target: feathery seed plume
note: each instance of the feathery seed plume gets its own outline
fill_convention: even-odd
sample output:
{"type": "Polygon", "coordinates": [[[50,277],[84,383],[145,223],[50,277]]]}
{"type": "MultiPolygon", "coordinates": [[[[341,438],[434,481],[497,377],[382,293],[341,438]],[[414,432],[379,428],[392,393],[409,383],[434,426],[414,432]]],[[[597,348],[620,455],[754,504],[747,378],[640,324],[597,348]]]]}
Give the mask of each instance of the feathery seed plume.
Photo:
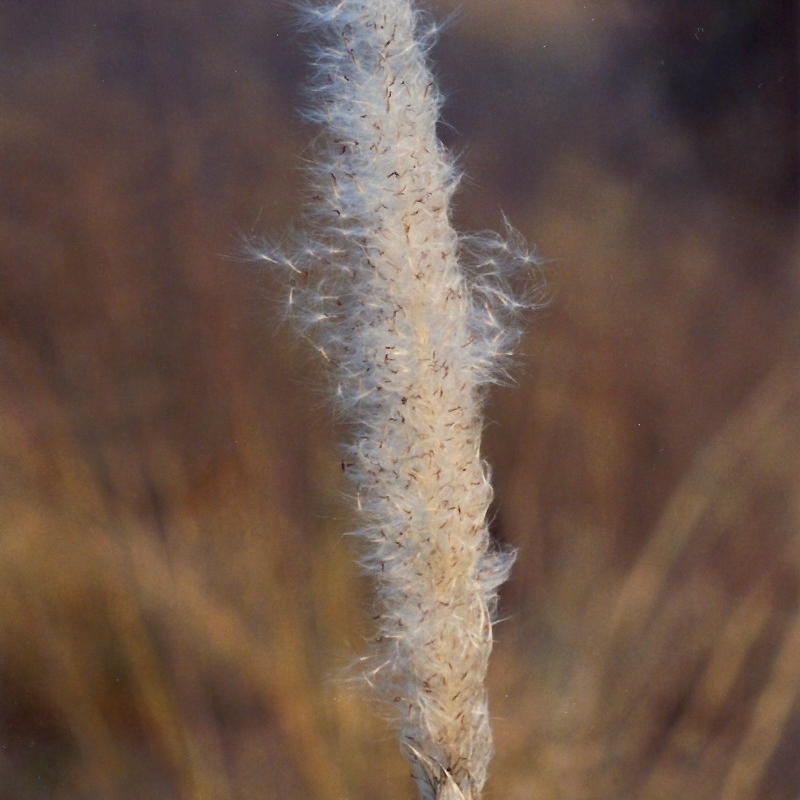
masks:
{"type": "Polygon", "coordinates": [[[452,160],[435,134],[442,101],[426,59],[436,26],[427,27],[411,0],[343,0],[304,7],[304,18],[317,36],[309,117],[323,129],[311,174],[314,190],[308,214],[309,232],[290,253],[265,246],[256,256],[286,271],[293,314],[332,366],[338,386],[338,399],[354,430],[344,462],[356,493],[364,550],[363,563],[375,582],[381,608],[374,666],[366,676],[396,708],[403,753],[409,761],[423,800],[477,800],[484,784],[492,746],[484,681],[492,643],[492,619],[499,585],[506,579],[514,555],[491,544],[485,519],[492,496],[487,467],[480,456],[482,386],[503,379],[506,359],[520,332],[516,317],[527,303],[510,292],[506,278],[511,273],[529,272],[536,261],[509,226],[505,236],[458,236],[449,219],[450,200],[459,179],[452,160]]]}

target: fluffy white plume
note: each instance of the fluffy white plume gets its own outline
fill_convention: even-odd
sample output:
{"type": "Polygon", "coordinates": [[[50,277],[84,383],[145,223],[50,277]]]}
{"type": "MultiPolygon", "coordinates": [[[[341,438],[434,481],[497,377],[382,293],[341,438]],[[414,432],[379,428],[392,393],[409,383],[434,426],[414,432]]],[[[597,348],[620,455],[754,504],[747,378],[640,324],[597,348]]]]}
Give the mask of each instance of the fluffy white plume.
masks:
{"type": "Polygon", "coordinates": [[[459,237],[450,223],[449,206],[459,176],[435,133],[441,100],[426,59],[431,37],[410,0],[343,0],[303,10],[318,42],[309,116],[323,128],[312,172],[313,200],[308,215],[309,239],[300,241],[291,253],[266,247],[256,253],[260,259],[285,268],[295,317],[334,367],[340,401],[355,430],[344,461],[355,487],[362,526],[358,532],[366,543],[363,562],[377,584],[380,610],[375,667],[367,676],[396,707],[404,753],[412,766],[423,800],[479,797],[492,749],[484,680],[492,642],[492,619],[498,587],[506,578],[514,556],[491,545],[485,517],[493,494],[479,448],[482,428],[481,387],[502,377],[506,357],[519,333],[515,318],[525,303],[508,290],[509,273],[529,274],[536,261],[509,227],[505,239],[495,236],[459,237]]]}

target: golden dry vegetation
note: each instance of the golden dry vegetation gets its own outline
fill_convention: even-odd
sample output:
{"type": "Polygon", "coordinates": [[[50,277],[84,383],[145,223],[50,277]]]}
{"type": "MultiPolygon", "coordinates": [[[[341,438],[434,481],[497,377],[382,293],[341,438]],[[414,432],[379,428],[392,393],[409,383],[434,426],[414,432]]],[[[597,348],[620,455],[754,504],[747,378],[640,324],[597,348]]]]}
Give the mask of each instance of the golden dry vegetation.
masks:
{"type": "MultiPolygon", "coordinates": [[[[13,0],[0,6],[0,797],[12,800],[315,798],[409,798],[413,789],[382,712],[353,679],[371,627],[369,592],[356,570],[336,439],[344,436],[327,404],[322,365],[281,319],[280,289],[240,258],[242,234],[279,237],[299,211],[309,131],[295,117],[304,66],[285,4],[247,0],[160,4],[138,0],[44,4],[13,0]]],[[[800,374],[798,359],[797,84],[792,3],[631,3],[608,4],[507,3],[515,25],[492,24],[478,2],[466,4],[434,53],[449,100],[443,132],[468,174],[456,210],[464,227],[495,227],[503,210],[548,259],[550,305],[530,318],[513,385],[491,393],[486,447],[498,485],[494,533],[520,549],[514,577],[504,592],[490,685],[498,751],[487,797],[509,800],[795,800],[800,789],[800,374]]]]}

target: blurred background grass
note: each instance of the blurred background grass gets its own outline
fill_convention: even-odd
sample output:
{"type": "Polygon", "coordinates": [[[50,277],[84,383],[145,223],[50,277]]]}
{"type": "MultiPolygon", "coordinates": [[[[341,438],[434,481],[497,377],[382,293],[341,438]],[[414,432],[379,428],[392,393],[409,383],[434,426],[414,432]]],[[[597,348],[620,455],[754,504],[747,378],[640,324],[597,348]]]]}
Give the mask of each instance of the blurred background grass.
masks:
{"type": "MultiPolygon", "coordinates": [[[[370,629],[370,594],[355,570],[336,440],[343,435],[326,404],[321,364],[280,319],[279,288],[239,259],[242,235],[281,236],[300,210],[310,131],[296,117],[305,65],[289,7],[281,2],[109,0],[39,3],[5,0],[0,15],[0,798],[408,798],[413,790],[382,711],[349,679],[370,629]]],[[[442,133],[467,173],[455,212],[461,228],[498,227],[502,210],[547,259],[551,303],[531,318],[513,386],[491,393],[486,443],[498,487],[493,532],[520,549],[514,578],[504,591],[490,686],[498,750],[487,798],[796,800],[800,786],[800,376],[798,368],[798,101],[797,10],[791,0],[617,0],[599,3],[467,0],[433,52],[448,99],[442,133]]]]}

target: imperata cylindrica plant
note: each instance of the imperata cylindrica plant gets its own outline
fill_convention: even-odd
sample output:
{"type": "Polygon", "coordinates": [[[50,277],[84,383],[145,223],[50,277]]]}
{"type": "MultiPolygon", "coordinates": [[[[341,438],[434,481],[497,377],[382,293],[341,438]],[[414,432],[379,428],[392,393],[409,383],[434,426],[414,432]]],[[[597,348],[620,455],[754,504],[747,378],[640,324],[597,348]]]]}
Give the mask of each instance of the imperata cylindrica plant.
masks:
{"type": "Polygon", "coordinates": [[[527,303],[508,288],[511,273],[529,274],[536,261],[509,227],[505,236],[462,236],[451,225],[450,204],[459,176],[435,131],[442,101],[426,58],[436,29],[409,0],[342,0],[303,7],[302,16],[316,41],[308,115],[321,129],[310,169],[312,188],[304,235],[290,248],[259,247],[256,257],[284,270],[291,313],[331,365],[335,398],[349,425],[343,465],[354,487],[364,565],[376,585],[379,613],[378,629],[365,677],[396,709],[402,747],[424,800],[477,800],[485,782],[492,744],[484,682],[490,651],[498,586],[507,578],[514,554],[491,543],[486,519],[493,492],[480,450],[483,387],[504,378],[506,360],[519,332],[516,316],[527,303]]]}

